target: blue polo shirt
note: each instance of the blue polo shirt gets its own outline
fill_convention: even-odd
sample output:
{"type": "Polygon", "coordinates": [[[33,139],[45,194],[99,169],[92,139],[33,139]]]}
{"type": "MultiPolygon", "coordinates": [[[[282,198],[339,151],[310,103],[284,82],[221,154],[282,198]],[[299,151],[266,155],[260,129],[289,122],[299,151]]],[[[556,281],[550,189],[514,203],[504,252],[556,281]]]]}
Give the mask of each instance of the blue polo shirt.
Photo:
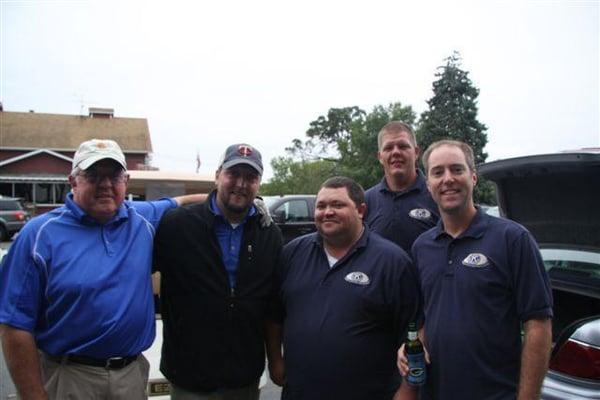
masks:
{"type": "Polygon", "coordinates": [[[284,247],[280,269],[282,275],[281,296],[284,316],[283,325],[284,354],[286,369],[286,392],[294,399],[318,400],[345,399],[391,399],[401,380],[395,363],[397,349],[404,337],[408,322],[415,319],[418,311],[418,287],[414,270],[407,254],[392,243],[366,230],[347,255],[330,268],[319,233],[313,233],[296,239],[284,247]]]}
{"type": "Polygon", "coordinates": [[[497,218],[478,210],[468,229],[455,239],[444,232],[442,222],[419,237],[414,243],[412,254],[419,274],[424,301],[426,343],[431,359],[424,395],[424,399],[516,399],[520,366],[521,348],[521,324],[529,319],[552,317],[552,295],[548,277],[536,243],[527,230],[513,221],[497,218]]]}
{"type": "Polygon", "coordinates": [[[32,333],[39,349],[51,355],[76,354],[99,358],[135,355],[148,348],[153,342],[155,335],[154,309],[150,274],[154,232],[163,213],[177,205],[173,198],[151,202],[124,202],[110,221],[100,224],[84,212],[68,194],[65,205],[33,219],[25,226],[11,247],[0,268],[0,322],[32,333]]]}
{"type": "Polygon", "coordinates": [[[390,190],[384,177],[381,182],[366,191],[365,195],[367,210],[365,221],[371,230],[392,241],[409,253],[415,239],[422,233],[435,226],[439,218],[438,207],[431,197],[426,185],[426,181],[422,172],[418,170],[416,182],[404,191],[400,192],[394,192],[390,190]]]}
{"type": "Polygon", "coordinates": [[[244,225],[248,217],[254,215],[256,211],[254,205],[250,207],[247,214],[244,218],[242,222],[234,226],[224,217],[217,204],[216,195],[211,198],[211,211],[216,215],[215,222],[215,232],[220,246],[222,259],[228,275],[229,284],[232,291],[235,289],[240,250],[242,242],[243,236],[244,225]]]}

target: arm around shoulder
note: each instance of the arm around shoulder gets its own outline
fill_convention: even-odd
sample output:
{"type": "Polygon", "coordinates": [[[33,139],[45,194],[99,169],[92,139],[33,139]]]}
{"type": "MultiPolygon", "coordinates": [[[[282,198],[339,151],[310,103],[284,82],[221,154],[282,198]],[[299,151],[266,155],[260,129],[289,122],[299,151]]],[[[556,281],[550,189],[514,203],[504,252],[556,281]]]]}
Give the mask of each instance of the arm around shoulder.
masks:
{"type": "Polygon", "coordinates": [[[178,196],[173,198],[177,204],[179,206],[180,206],[192,203],[200,203],[204,202],[208,198],[208,194],[199,193],[201,194],[194,194],[178,196]]]}

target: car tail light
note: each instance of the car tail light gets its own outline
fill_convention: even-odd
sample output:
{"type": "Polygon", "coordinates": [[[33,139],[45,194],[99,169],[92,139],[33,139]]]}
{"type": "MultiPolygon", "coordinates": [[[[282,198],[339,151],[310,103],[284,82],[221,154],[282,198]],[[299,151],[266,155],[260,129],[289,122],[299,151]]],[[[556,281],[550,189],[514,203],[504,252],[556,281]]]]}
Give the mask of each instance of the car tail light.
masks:
{"type": "Polygon", "coordinates": [[[600,348],[595,347],[575,340],[569,339],[558,350],[550,362],[550,369],[576,377],[590,379],[600,380],[600,348]]]}
{"type": "Polygon", "coordinates": [[[25,219],[25,213],[20,211],[16,213],[16,219],[20,221],[26,220],[25,219]]]}

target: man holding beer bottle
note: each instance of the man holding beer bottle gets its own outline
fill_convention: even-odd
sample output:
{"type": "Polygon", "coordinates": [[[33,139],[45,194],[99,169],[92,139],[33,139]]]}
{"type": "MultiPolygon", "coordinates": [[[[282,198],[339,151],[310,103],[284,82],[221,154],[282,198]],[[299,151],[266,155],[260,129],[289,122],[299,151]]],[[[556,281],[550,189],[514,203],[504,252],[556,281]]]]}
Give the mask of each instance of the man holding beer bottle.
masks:
{"type": "MultiPolygon", "coordinates": [[[[504,399],[538,399],[550,354],[551,338],[552,296],[548,278],[536,243],[528,231],[513,221],[494,217],[475,207],[473,201],[473,189],[477,181],[472,150],[466,143],[444,140],[432,144],[423,156],[428,188],[440,210],[441,220],[436,227],[422,234],[414,243],[412,252],[419,275],[424,301],[424,342],[431,360],[422,399],[476,399],[481,400],[504,399]]],[[[402,348],[399,352],[401,372],[407,374],[406,359],[402,348]]]]}

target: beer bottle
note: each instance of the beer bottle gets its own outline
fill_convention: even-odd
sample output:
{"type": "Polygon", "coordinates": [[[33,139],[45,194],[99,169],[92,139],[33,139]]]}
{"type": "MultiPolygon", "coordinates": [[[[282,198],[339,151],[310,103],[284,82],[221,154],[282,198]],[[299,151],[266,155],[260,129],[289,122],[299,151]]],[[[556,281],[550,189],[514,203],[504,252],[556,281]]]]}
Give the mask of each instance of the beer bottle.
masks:
{"type": "Polygon", "coordinates": [[[407,339],[405,343],[405,349],[408,361],[409,372],[406,378],[407,382],[412,386],[420,386],[424,385],[426,379],[425,356],[423,346],[417,335],[416,323],[413,322],[409,323],[407,339]]]}

